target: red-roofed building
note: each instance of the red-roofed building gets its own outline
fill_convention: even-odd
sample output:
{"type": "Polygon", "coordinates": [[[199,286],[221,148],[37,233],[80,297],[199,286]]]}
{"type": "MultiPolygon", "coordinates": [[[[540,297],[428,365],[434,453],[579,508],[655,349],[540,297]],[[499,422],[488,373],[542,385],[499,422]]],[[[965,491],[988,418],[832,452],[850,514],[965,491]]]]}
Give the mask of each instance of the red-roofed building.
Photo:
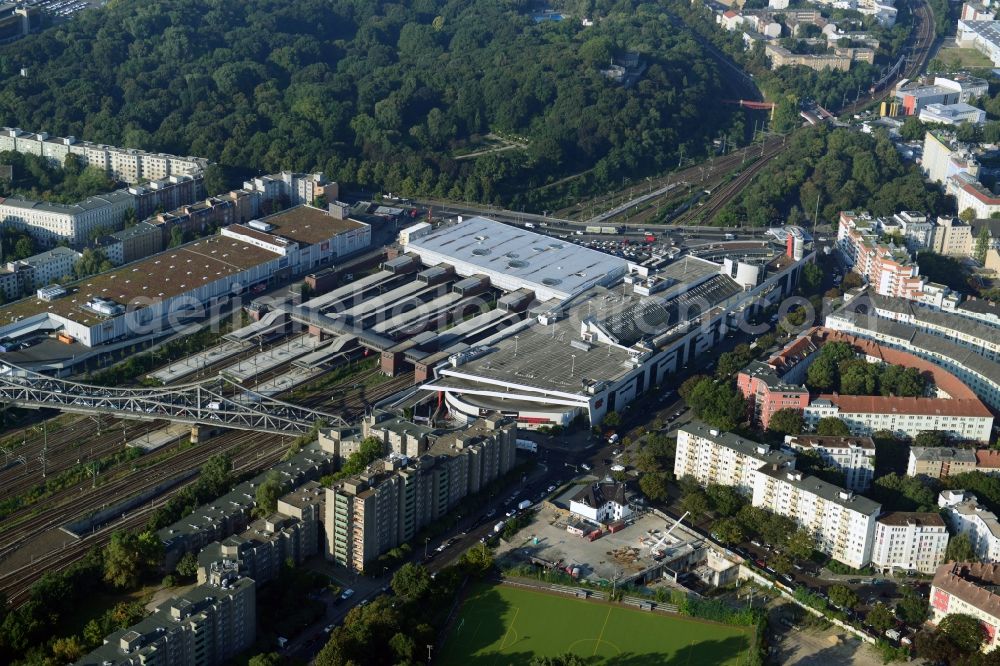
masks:
{"type": "Polygon", "coordinates": [[[951,373],[936,365],[909,353],[837,331],[819,327],[809,331],[764,363],[753,362],[737,375],[737,386],[748,402],[753,422],[766,428],[772,415],[780,409],[789,408],[802,411],[807,429],[814,429],[821,418],[834,417],[844,420],[855,436],[869,435],[880,430],[888,430],[902,436],[913,437],[925,430],[942,430],[954,439],[989,442],[993,420],[992,413],[964,383],[951,373]],[[845,342],[868,361],[913,368],[929,378],[938,392],[949,397],[899,397],[823,394],[810,401],[808,392],[801,382],[816,350],[833,341],[845,342]]]}
{"type": "Polygon", "coordinates": [[[975,451],[976,459],[976,470],[987,474],[1000,475],[1000,451],[985,449],[975,451]]]}
{"type": "Polygon", "coordinates": [[[967,614],[978,618],[986,630],[988,637],[983,646],[983,651],[990,651],[996,647],[1000,622],[1000,596],[993,591],[1000,583],[1000,564],[971,563],[947,563],[938,568],[935,574],[930,593],[931,620],[935,625],[950,614],[967,614]]]}

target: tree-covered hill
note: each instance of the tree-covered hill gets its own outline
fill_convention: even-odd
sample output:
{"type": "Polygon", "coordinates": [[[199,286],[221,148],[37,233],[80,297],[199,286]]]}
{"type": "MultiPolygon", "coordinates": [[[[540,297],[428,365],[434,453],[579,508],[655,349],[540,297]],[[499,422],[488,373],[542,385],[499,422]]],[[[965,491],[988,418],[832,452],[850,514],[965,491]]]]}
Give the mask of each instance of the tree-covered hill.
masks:
{"type": "Polygon", "coordinates": [[[840,210],[866,210],[875,215],[888,216],[901,210],[912,210],[941,215],[954,206],[933,185],[926,182],[916,165],[903,161],[888,137],[881,131],[873,135],[820,125],[793,134],[786,149],[766,166],[754,180],[720,211],[714,223],[725,226],[744,224],[758,227],[783,223],[800,224],[818,211],[820,223],[835,223],[840,210]]]}
{"type": "Polygon", "coordinates": [[[698,154],[733,121],[733,110],[714,103],[720,92],[719,73],[682,26],[674,25],[652,4],[621,0],[592,27],[584,28],[578,17],[535,23],[526,0],[417,0],[396,3],[371,0],[225,0],[113,0],[105,10],[87,12],[65,24],[0,48],[0,123],[138,148],[205,156],[227,167],[257,171],[322,169],[339,181],[402,193],[462,197],[531,207],[535,200],[517,193],[581,172],[564,195],[570,196],[673,164],[682,145],[687,156],[698,154]],[[637,50],[649,65],[637,84],[628,89],[601,76],[612,55],[637,50]],[[492,132],[516,143],[510,149],[463,161],[454,158],[485,146],[479,139],[492,132]],[[27,79],[15,74],[21,66],[30,69],[27,79]]]}

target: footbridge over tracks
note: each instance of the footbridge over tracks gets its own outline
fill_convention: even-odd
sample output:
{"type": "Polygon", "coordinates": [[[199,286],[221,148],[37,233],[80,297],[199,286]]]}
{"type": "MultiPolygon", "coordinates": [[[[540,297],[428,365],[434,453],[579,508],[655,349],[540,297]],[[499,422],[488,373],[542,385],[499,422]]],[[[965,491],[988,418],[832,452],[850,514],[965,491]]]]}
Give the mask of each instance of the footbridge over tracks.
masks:
{"type": "Polygon", "coordinates": [[[68,412],[91,414],[108,414],[122,418],[149,420],[159,419],[195,425],[208,425],[278,434],[299,435],[309,433],[317,419],[329,425],[348,426],[341,417],[298,406],[259,394],[221,376],[185,385],[151,388],[119,388],[89,385],[48,376],[4,363],[0,368],[0,402],[31,408],[53,408],[68,412]]]}

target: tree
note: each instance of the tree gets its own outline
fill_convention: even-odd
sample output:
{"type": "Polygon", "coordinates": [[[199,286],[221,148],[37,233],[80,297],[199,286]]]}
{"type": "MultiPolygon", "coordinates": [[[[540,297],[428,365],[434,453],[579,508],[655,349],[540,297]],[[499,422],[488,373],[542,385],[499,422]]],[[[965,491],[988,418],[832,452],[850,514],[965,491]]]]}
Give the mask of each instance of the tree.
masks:
{"type": "Polygon", "coordinates": [[[619,414],[615,411],[611,411],[606,413],[602,421],[602,424],[607,427],[612,428],[617,427],[621,425],[621,418],[619,414]]]}
{"type": "Polygon", "coordinates": [[[976,217],[976,213],[974,209],[969,207],[959,213],[959,218],[963,221],[967,223],[973,221],[976,217]]]}
{"type": "Polygon", "coordinates": [[[189,551],[182,556],[176,565],[175,570],[178,575],[184,578],[192,579],[196,577],[198,572],[198,563],[197,558],[193,552],[189,551]]]}
{"type": "Polygon", "coordinates": [[[985,264],[987,253],[990,247],[991,239],[988,227],[984,224],[980,229],[976,240],[973,257],[979,264],[985,264]]]}
{"type": "Polygon", "coordinates": [[[93,275],[109,270],[113,267],[107,257],[103,250],[86,248],[83,251],[80,258],[73,267],[74,273],[77,278],[81,278],[93,275]]]}
{"type": "Polygon", "coordinates": [[[947,615],[938,625],[938,632],[945,636],[962,652],[966,654],[972,654],[979,651],[987,635],[986,630],[978,618],[966,614],[957,613],[947,615]]]}
{"type": "Polygon", "coordinates": [[[723,543],[728,545],[740,543],[744,540],[744,535],[743,530],[739,522],[734,518],[723,518],[715,522],[712,529],[712,534],[714,538],[723,543]]]}
{"type": "Polygon", "coordinates": [[[469,575],[478,578],[482,578],[492,569],[494,562],[494,558],[492,552],[481,543],[478,547],[475,546],[466,551],[460,558],[459,563],[466,571],[469,575]]]}
{"type": "Polygon", "coordinates": [[[822,436],[848,436],[851,434],[849,428],[845,422],[839,418],[835,417],[824,417],[817,422],[816,434],[822,436]]]}
{"type": "Polygon", "coordinates": [[[35,254],[35,246],[33,240],[28,236],[23,236],[18,239],[14,247],[13,258],[15,260],[25,259],[35,254]]]}
{"type": "Polygon", "coordinates": [[[203,185],[206,192],[210,197],[225,192],[229,189],[227,181],[222,167],[217,164],[211,164],[205,168],[204,173],[203,185]]]}
{"type": "Polygon", "coordinates": [[[914,141],[923,139],[926,131],[923,122],[919,120],[916,116],[908,116],[900,129],[900,136],[908,141],[914,141]]]}
{"type": "Polygon", "coordinates": [[[734,488],[717,484],[711,484],[705,489],[713,511],[723,516],[734,516],[745,503],[745,499],[738,494],[734,488]]]}
{"type": "Polygon", "coordinates": [[[864,278],[856,272],[852,271],[846,274],[843,279],[841,285],[842,289],[846,291],[847,290],[854,289],[860,287],[864,284],[864,278]]]}
{"type": "Polygon", "coordinates": [[[859,600],[857,594],[851,589],[843,585],[833,585],[827,590],[827,595],[831,603],[842,609],[852,609],[859,604],[859,600]]]}
{"type": "Polygon", "coordinates": [[[62,663],[74,662],[82,658],[86,651],[77,636],[69,636],[71,637],[57,638],[52,645],[52,653],[56,660],[62,663]]]}
{"type": "Polygon", "coordinates": [[[949,439],[945,433],[941,431],[933,430],[931,431],[923,431],[917,434],[913,441],[914,446],[923,447],[942,447],[951,445],[949,439]]]}
{"type": "Polygon", "coordinates": [[[416,650],[416,644],[413,638],[402,632],[398,632],[389,640],[389,646],[400,663],[412,663],[416,650]]]}
{"type": "Polygon", "coordinates": [[[682,496],[681,504],[682,508],[691,514],[692,520],[697,521],[707,513],[710,507],[710,503],[706,494],[700,489],[682,496]]]}
{"type": "Polygon", "coordinates": [[[701,374],[695,374],[684,381],[679,388],[678,393],[683,400],[688,401],[694,390],[700,383],[709,378],[705,375],[701,374]]]}
{"type": "Polygon", "coordinates": [[[967,534],[963,533],[949,539],[946,549],[945,560],[951,562],[968,562],[976,559],[975,552],[970,540],[967,534]]]}
{"type": "Polygon", "coordinates": [[[811,534],[803,528],[799,528],[789,536],[785,549],[790,556],[798,560],[804,560],[809,558],[815,548],[815,541],[811,534]]]}
{"type": "Polygon", "coordinates": [[[773,413],[768,423],[767,430],[783,435],[800,435],[804,426],[804,421],[800,411],[793,408],[782,408],[773,413]]]}
{"type": "Polygon", "coordinates": [[[895,624],[895,619],[892,612],[880,601],[870,610],[866,616],[866,622],[876,630],[881,635],[895,624]]]}
{"type": "Polygon", "coordinates": [[[279,653],[273,652],[266,653],[255,655],[248,660],[248,666],[281,666],[284,662],[284,658],[279,653]]]}
{"type": "Polygon", "coordinates": [[[115,587],[128,589],[135,587],[143,574],[149,567],[157,566],[162,555],[162,545],[155,533],[149,532],[137,534],[133,532],[115,531],[104,552],[104,579],[115,587]]]}
{"type": "Polygon", "coordinates": [[[804,265],[801,273],[800,284],[800,288],[804,294],[811,295],[819,293],[821,289],[824,275],[823,270],[816,264],[811,262],[804,265]]]}
{"type": "Polygon", "coordinates": [[[408,603],[420,601],[429,592],[431,585],[431,578],[425,567],[418,564],[406,563],[393,575],[391,586],[396,595],[408,603]]]}
{"type": "Polygon", "coordinates": [[[660,502],[665,501],[668,497],[668,491],[667,478],[665,473],[644,473],[639,480],[639,487],[643,494],[650,500],[654,502],[660,502]]]}
{"type": "Polygon", "coordinates": [[[911,626],[918,626],[925,622],[929,614],[928,602],[915,592],[911,586],[902,586],[903,592],[903,598],[897,603],[896,610],[900,618],[906,623],[911,626]]]}
{"type": "Polygon", "coordinates": [[[253,513],[259,518],[267,516],[273,513],[277,510],[277,502],[283,490],[283,488],[280,477],[277,472],[271,472],[264,481],[258,487],[256,493],[256,506],[253,513]]]}
{"type": "Polygon", "coordinates": [[[731,382],[716,382],[708,378],[704,378],[692,389],[687,401],[696,417],[700,418],[708,424],[721,430],[731,430],[744,420],[746,412],[746,404],[744,398],[731,382]]]}
{"type": "Polygon", "coordinates": [[[806,384],[813,392],[830,392],[836,390],[839,385],[839,375],[836,362],[832,359],[820,354],[811,364],[808,368],[806,375],[806,384]]]}
{"type": "Polygon", "coordinates": [[[183,245],[185,240],[183,229],[179,226],[175,226],[171,229],[170,236],[170,241],[168,247],[173,248],[183,245]]]}

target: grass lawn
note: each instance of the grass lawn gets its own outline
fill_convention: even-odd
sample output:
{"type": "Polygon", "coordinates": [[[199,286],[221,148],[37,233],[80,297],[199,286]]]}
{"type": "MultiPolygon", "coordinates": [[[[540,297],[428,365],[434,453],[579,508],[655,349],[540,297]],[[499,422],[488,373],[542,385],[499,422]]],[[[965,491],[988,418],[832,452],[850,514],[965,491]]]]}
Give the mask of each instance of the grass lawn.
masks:
{"type": "Polygon", "coordinates": [[[480,585],[474,588],[464,603],[438,658],[439,663],[451,666],[500,666],[528,664],[533,656],[554,656],[571,652],[587,659],[589,664],[619,664],[631,666],[685,666],[736,665],[741,663],[751,645],[751,628],[727,626],[675,616],[667,616],[623,606],[586,601],[509,586],[480,585]]]}
{"type": "Polygon", "coordinates": [[[952,68],[992,68],[993,64],[988,58],[975,49],[971,48],[947,47],[942,47],[938,52],[936,56],[952,68]]]}

